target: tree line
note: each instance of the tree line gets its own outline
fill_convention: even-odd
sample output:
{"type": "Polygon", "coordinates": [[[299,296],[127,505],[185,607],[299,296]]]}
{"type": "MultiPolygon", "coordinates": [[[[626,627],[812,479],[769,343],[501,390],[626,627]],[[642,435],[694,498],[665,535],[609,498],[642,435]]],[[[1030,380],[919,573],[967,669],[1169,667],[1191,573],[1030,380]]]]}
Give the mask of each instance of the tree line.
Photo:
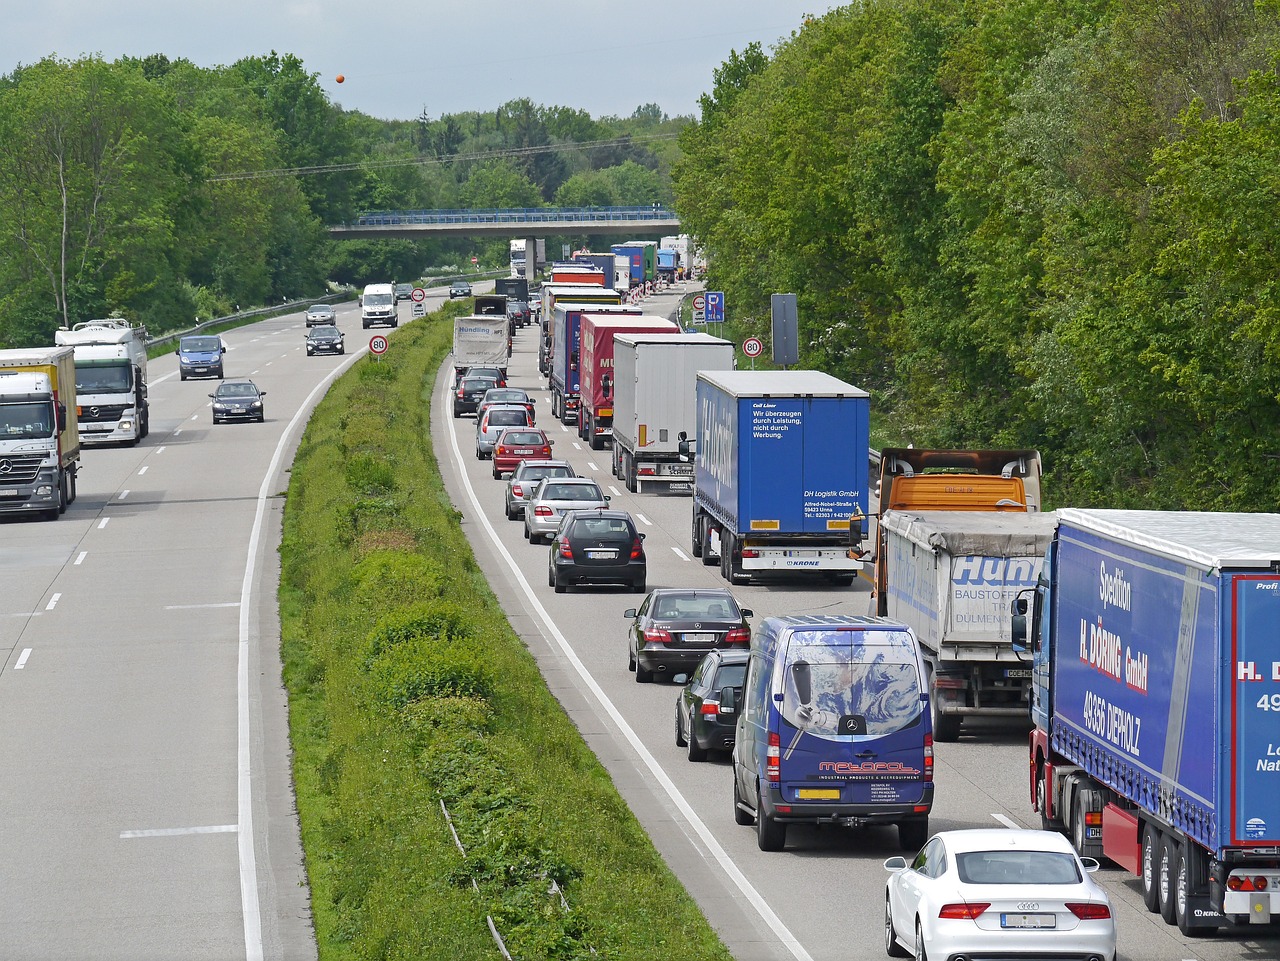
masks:
{"type": "Polygon", "coordinates": [[[791,291],[799,297],[803,365],[824,368],[874,392],[876,430],[884,444],[1040,448],[1048,464],[1048,500],[1060,505],[1274,511],[1280,486],[1280,262],[1280,77],[1280,4],[1264,0],[865,0],[812,19],[768,52],[753,44],[722,63],[693,123],[685,128],[674,176],[677,211],[709,254],[709,286],[726,291],[726,302],[744,332],[769,334],[769,293],[791,291]]]}
{"type": "Polygon", "coordinates": [[[655,104],[642,105],[629,117],[593,118],[581,110],[514,100],[495,109],[397,121],[376,118],[335,105],[297,57],[273,53],[210,69],[160,55],[115,60],[48,58],[0,77],[0,347],[50,345],[56,327],[118,315],[144,324],[156,334],[245,308],[319,296],[328,286],[420,278],[432,267],[506,260],[506,241],[331,241],[325,228],[372,209],[639,204],[671,201],[670,169],[678,149],[673,137],[691,118],[667,118],[655,104]]]}

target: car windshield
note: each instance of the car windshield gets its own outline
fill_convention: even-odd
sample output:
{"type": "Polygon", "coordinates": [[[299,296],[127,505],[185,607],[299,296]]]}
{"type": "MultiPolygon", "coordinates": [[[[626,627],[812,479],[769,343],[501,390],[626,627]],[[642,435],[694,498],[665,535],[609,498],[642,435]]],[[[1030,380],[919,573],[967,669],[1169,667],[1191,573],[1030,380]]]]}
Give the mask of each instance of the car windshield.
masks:
{"type": "Polygon", "coordinates": [[[309,308],[309,313],[325,315],[333,314],[332,308],[327,305],[314,305],[309,308]]]}
{"type": "Polygon", "coordinates": [[[508,431],[502,439],[503,443],[507,445],[532,445],[545,446],[546,442],[544,438],[540,433],[534,432],[508,431]]]}
{"type": "Polygon", "coordinates": [[[487,424],[489,428],[500,426],[506,427],[510,426],[523,425],[527,423],[527,414],[523,411],[495,410],[489,412],[487,424]]]}
{"type": "Polygon", "coordinates": [[[220,350],[221,342],[219,337],[191,337],[180,340],[180,349],[183,351],[194,352],[216,352],[220,350]]]}
{"type": "Polygon", "coordinates": [[[337,328],[333,326],[319,326],[314,328],[310,336],[314,339],[322,339],[339,336],[339,332],[337,328]]]}
{"type": "Polygon", "coordinates": [[[522,480],[539,480],[549,477],[564,477],[573,476],[569,468],[565,466],[524,466],[519,475],[522,480]]]}
{"type": "Polygon", "coordinates": [[[739,619],[741,615],[738,607],[732,596],[716,593],[681,592],[661,595],[655,600],[653,617],[679,619],[687,618],[726,619],[739,619]]]}
{"type": "Polygon", "coordinates": [[[367,306],[388,306],[392,304],[393,300],[392,294],[386,293],[367,294],[364,298],[364,304],[367,306]]]}
{"type": "Polygon", "coordinates": [[[970,884],[1077,884],[1082,880],[1075,858],[1070,854],[1059,852],[1001,850],[957,853],[955,859],[957,874],[962,882],[970,884]]]}
{"type": "Polygon", "coordinates": [[[253,397],[257,395],[257,390],[253,385],[249,384],[224,384],[219,387],[217,392],[220,397],[253,397]]]}
{"type": "Polygon", "coordinates": [[[593,484],[548,484],[544,493],[544,498],[557,500],[598,501],[603,500],[602,494],[597,486],[593,484]]]}

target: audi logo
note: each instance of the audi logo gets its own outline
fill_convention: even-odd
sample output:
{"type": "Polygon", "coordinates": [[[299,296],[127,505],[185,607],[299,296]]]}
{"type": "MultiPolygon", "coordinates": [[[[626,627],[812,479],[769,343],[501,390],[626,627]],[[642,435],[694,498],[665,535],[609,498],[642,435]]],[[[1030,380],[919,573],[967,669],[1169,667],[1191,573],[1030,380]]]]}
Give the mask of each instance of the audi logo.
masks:
{"type": "Polygon", "coordinates": [[[1039,902],[1019,902],[1017,905],[1017,909],[1021,911],[1034,911],[1039,909],[1039,902]]]}

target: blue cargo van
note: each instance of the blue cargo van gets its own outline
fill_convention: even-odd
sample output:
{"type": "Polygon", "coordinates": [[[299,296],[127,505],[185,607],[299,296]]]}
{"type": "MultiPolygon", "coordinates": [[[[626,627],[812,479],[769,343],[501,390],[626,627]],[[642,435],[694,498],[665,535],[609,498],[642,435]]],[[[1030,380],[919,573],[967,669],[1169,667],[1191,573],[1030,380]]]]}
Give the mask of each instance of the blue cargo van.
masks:
{"type": "Polygon", "coordinates": [[[897,824],[901,847],[914,852],[926,843],[933,796],[933,744],[925,669],[916,638],[906,624],[880,617],[815,615],[766,618],[753,638],[733,753],[734,811],[737,824],[756,824],[759,849],[776,852],[784,847],[789,822],[844,825],[897,824]]]}
{"type": "Polygon", "coordinates": [[[176,352],[179,359],[180,380],[185,380],[189,377],[209,377],[224,378],[224,364],[223,359],[226,349],[219,335],[189,335],[181,338],[176,352]]]}

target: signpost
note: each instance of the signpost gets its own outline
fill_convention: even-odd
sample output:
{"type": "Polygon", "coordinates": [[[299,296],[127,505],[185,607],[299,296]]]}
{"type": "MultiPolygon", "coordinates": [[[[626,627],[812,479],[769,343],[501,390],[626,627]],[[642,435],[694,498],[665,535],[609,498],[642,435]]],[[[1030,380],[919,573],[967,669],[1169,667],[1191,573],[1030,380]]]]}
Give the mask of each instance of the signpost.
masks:
{"type": "Polygon", "coordinates": [[[421,303],[425,300],[426,294],[426,289],[419,287],[415,287],[411,294],[411,300],[415,303],[421,303]]]}
{"type": "Polygon", "coordinates": [[[426,315],[426,308],[424,303],[412,303],[411,313],[413,318],[416,319],[424,318],[426,315]]]}
{"type": "Polygon", "coordinates": [[[763,353],[763,342],[758,338],[753,336],[746,339],[743,343],[742,349],[744,353],[752,362],[751,369],[754,370],[754,359],[763,353]]]}
{"type": "Polygon", "coordinates": [[[708,324],[725,322],[725,298],[723,292],[707,292],[705,302],[705,319],[708,324]]]}
{"type": "Polygon", "coordinates": [[[692,310],[693,314],[692,319],[693,324],[700,325],[706,322],[705,312],[706,304],[706,298],[704,294],[698,292],[692,299],[692,310]]]}
{"type": "Polygon", "coordinates": [[[379,334],[372,337],[369,344],[369,350],[375,357],[379,357],[387,351],[389,345],[387,338],[383,335],[379,334]]]}

